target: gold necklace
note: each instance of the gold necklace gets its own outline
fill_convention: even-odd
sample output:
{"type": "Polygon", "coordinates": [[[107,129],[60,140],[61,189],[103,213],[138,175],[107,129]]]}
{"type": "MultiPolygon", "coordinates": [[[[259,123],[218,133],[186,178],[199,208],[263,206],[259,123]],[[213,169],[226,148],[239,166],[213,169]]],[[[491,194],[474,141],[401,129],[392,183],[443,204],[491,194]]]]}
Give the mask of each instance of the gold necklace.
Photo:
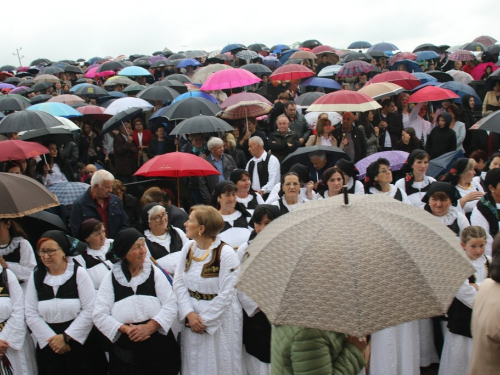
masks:
{"type": "Polygon", "coordinates": [[[457,184],[457,186],[465,190],[469,190],[472,186],[472,183],[469,183],[467,187],[463,186],[464,185],[457,184]]]}
{"type": "Polygon", "coordinates": [[[200,257],[196,257],[195,258],[193,249],[194,247],[194,243],[191,247],[190,252],[190,259],[200,262],[205,260],[208,256],[210,252],[212,246],[214,242],[213,240],[212,242],[204,254],[200,257]]]}

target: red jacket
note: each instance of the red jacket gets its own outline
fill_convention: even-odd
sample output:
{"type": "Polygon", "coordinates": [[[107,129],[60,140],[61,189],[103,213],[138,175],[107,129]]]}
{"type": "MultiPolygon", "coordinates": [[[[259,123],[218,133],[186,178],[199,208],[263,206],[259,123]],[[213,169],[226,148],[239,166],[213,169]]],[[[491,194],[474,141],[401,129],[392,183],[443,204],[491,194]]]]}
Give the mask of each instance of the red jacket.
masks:
{"type": "MultiPolygon", "coordinates": [[[[154,137],[153,133],[149,130],[144,128],[143,132],[142,141],[142,145],[148,147],[150,142],[154,137]]],[[[139,150],[139,141],[138,134],[136,130],[133,130],[133,136],[132,134],[133,139],[133,143],[139,150]]],[[[138,151],[134,156],[137,161],[138,155],[138,151]]],[[[147,153],[147,150],[144,151],[147,153]]]]}

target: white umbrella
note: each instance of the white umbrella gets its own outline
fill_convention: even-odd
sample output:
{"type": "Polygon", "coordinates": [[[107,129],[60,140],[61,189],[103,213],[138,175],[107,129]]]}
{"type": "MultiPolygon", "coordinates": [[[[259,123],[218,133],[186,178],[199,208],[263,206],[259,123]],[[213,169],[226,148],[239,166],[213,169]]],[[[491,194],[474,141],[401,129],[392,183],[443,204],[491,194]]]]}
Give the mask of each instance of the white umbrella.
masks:
{"type": "Polygon", "coordinates": [[[69,119],[57,116],[53,116],[55,117],[60,121],[64,124],[63,125],[57,126],[54,127],[56,128],[63,128],[70,131],[80,131],[81,129],[74,122],[69,119]]]}
{"type": "Polygon", "coordinates": [[[144,112],[153,109],[153,105],[142,99],[138,98],[128,97],[120,98],[116,100],[108,106],[104,112],[104,114],[114,115],[120,112],[130,108],[142,108],[144,112]]]}

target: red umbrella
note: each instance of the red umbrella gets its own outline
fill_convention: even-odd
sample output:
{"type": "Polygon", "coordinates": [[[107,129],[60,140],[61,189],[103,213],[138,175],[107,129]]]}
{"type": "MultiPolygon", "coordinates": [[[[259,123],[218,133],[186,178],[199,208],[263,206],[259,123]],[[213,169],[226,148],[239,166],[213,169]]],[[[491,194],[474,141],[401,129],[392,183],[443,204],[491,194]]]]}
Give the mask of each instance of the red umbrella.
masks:
{"type": "Polygon", "coordinates": [[[367,84],[386,82],[394,83],[406,89],[407,90],[411,90],[416,87],[420,85],[421,83],[419,79],[413,75],[407,72],[401,71],[392,71],[379,74],[372,78],[367,84]]]}
{"type": "Polygon", "coordinates": [[[297,64],[288,64],[290,65],[285,65],[275,70],[269,77],[270,80],[277,81],[287,81],[305,78],[310,77],[316,75],[313,71],[305,66],[297,64]]]}
{"type": "Polygon", "coordinates": [[[106,121],[112,117],[112,115],[106,114],[104,112],[106,108],[100,107],[101,106],[87,105],[89,106],[84,106],[76,108],[77,111],[84,115],[84,118],[91,120],[95,120],[106,121]]]}
{"type": "Polygon", "coordinates": [[[405,60],[405,59],[414,61],[417,57],[417,55],[413,53],[409,52],[400,52],[392,57],[390,60],[390,65],[394,64],[396,62],[401,60],[405,60]]]}
{"type": "Polygon", "coordinates": [[[225,109],[228,107],[239,103],[243,101],[257,101],[262,102],[268,104],[272,106],[273,104],[268,100],[264,97],[256,93],[246,92],[241,92],[243,93],[234,94],[229,97],[220,104],[221,109],[225,109]]]}
{"type": "Polygon", "coordinates": [[[178,204],[180,207],[179,186],[179,177],[192,177],[214,175],[221,175],[212,165],[202,158],[192,154],[180,152],[172,152],[165,154],[156,156],[148,161],[136,171],[135,175],[150,177],[166,177],[177,178],[178,204]]]}
{"type": "Polygon", "coordinates": [[[493,63],[490,62],[486,63],[481,63],[476,66],[470,74],[474,79],[475,80],[481,80],[481,78],[485,72],[487,66],[491,66],[493,71],[498,70],[496,69],[500,68],[493,63]]]}
{"type": "Polygon", "coordinates": [[[342,90],[319,97],[308,109],[307,112],[335,112],[339,111],[342,112],[349,111],[358,112],[363,112],[377,109],[382,107],[376,101],[367,95],[358,92],[346,90],[342,90]]]}
{"type": "Polygon", "coordinates": [[[426,86],[413,94],[408,98],[408,102],[416,103],[432,101],[440,101],[448,99],[455,99],[460,97],[450,90],[434,86],[426,86]]]}
{"type": "Polygon", "coordinates": [[[38,143],[33,142],[29,142],[21,140],[7,140],[0,143],[0,161],[17,160],[32,158],[40,155],[49,153],[48,148],[38,143]]]}

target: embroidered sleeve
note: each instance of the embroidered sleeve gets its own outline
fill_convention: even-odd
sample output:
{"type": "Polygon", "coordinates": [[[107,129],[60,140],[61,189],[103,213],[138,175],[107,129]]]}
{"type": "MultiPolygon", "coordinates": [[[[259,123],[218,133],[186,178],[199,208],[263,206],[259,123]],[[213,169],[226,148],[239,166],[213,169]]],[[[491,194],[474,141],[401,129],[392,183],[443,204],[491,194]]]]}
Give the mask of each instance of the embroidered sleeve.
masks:
{"type": "Polygon", "coordinates": [[[28,280],[36,265],[36,261],[34,252],[30,244],[27,240],[23,239],[20,243],[20,263],[7,262],[8,267],[17,277],[19,281],[28,281],[28,280]]]}
{"type": "Polygon", "coordinates": [[[13,272],[7,269],[8,277],[9,293],[12,306],[12,311],[4,328],[0,333],[0,340],[4,340],[8,342],[10,347],[16,350],[20,350],[22,348],[26,334],[26,326],[24,318],[24,298],[22,289],[13,272]]]}

